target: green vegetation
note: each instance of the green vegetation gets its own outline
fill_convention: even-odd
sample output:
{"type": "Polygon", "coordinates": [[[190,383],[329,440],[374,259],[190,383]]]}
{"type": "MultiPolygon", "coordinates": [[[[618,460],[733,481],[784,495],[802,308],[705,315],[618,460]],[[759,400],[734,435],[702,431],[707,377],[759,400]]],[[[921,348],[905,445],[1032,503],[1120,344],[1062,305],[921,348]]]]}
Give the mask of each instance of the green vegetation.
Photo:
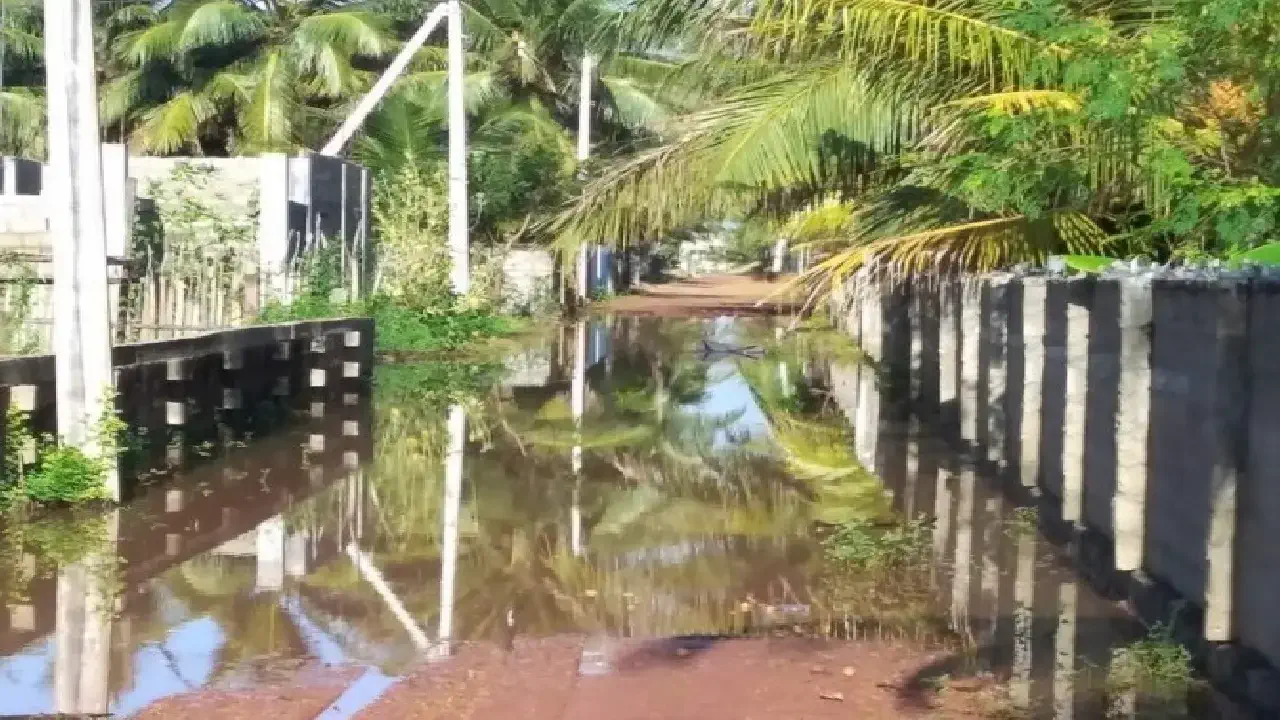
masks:
{"type": "Polygon", "coordinates": [[[554,226],[573,242],[635,242],[710,218],[733,218],[766,226],[768,235],[815,246],[827,257],[806,279],[816,285],[837,282],[863,267],[891,276],[922,272],[988,269],[1065,254],[1185,260],[1236,256],[1271,240],[1280,221],[1280,166],[1271,150],[1279,140],[1280,78],[1268,40],[1280,29],[1280,6],[1271,0],[1175,0],[1147,3],[1058,0],[963,0],[959,2],[855,0],[736,2],[638,0],[633,16],[636,38],[682,31],[690,67],[676,79],[702,95],[692,112],[670,119],[662,141],[603,167],[554,226]]]}
{"type": "Polygon", "coordinates": [[[26,413],[10,408],[6,425],[5,479],[0,503],[8,507],[28,501],[47,505],[72,505],[106,498],[104,481],[121,451],[120,440],[128,428],[112,409],[106,412],[93,429],[93,444],[98,450],[93,455],[77,447],[61,444],[51,436],[36,437],[32,434],[26,413]]]}
{"type": "Polygon", "coordinates": [[[1115,689],[1135,689],[1144,694],[1169,697],[1184,694],[1195,680],[1191,652],[1173,638],[1171,627],[1155,624],[1146,637],[1132,642],[1121,650],[1117,662],[1113,666],[1109,681],[1115,689]]]}
{"type": "Polygon", "coordinates": [[[877,525],[862,519],[840,524],[823,542],[826,558],[850,570],[879,572],[897,569],[928,562],[931,537],[931,526],[921,521],[877,525]]]}

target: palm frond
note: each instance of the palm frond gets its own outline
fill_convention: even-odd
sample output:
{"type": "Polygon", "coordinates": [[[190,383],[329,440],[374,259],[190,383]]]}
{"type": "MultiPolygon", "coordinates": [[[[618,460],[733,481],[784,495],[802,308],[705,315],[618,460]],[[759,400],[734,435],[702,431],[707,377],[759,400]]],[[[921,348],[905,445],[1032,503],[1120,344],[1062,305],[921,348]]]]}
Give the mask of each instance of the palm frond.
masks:
{"type": "Polygon", "coordinates": [[[261,36],[266,29],[266,22],[261,13],[257,12],[234,0],[217,0],[200,4],[186,17],[176,41],[176,51],[187,52],[197,48],[226,46],[253,40],[261,36]]]}
{"type": "Polygon", "coordinates": [[[188,90],[178,94],[166,102],[145,113],[140,126],[133,136],[141,151],[153,154],[172,154],[184,150],[198,150],[201,127],[216,113],[216,106],[207,98],[194,91],[188,90]]]}
{"type": "Polygon", "coordinates": [[[760,204],[772,193],[797,187],[822,188],[834,183],[845,183],[874,169],[878,153],[894,152],[911,131],[912,119],[891,108],[861,77],[841,65],[824,65],[782,75],[750,87],[722,103],[677,122],[674,126],[680,138],[658,149],[647,151],[605,171],[552,225],[567,246],[584,241],[627,244],[701,218],[734,216],[760,204]],[[849,159],[834,177],[827,159],[833,150],[849,159]]]}
{"type": "Polygon", "coordinates": [[[0,88],[0,154],[14,155],[31,158],[43,158],[45,147],[45,107],[44,98],[32,90],[13,88],[0,88]]]}
{"type": "Polygon", "coordinates": [[[268,53],[257,62],[247,103],[241,113],[239,120],[243,146],[242,152],[289,150],[295,146],[294,119],[297,106],[296,89],[296,79],[282,50],[278,49],[268,53]]]}
{"type": "Polygon", "coordinates": [[[296,47],[303,53],[309,53],[324,48],[347,56],[356,55],[380,57],[388,53],[392,46],[384,20],[372,13],[354,10],[345,10],[312,15],[304,18],[299,23],[293,39],[296,47]]]}
{"type": "Polygon", "coordinates": [[[669,113],[663,103],[659,101],[652,87],[627,77],[603,76],[599,79],[608,94],[608,105],[623,125],[634,128],[659,127],[668,119],[669,113]]]}
{"type": "Polygon", "coordinates": [[[761,0],[752,19],[752,30],[758,41],[782,58],[809,58],[816,54],[828,57],[834,49],[844,59],[893,56],[924,66],[961,72],[991,87],[1011,87],[1023,82],[1033,60],[1063,57],[1066,50],[1000,24],[1006,7],[988,0],[761,0]]]}
{"type": "Polygon", "coordinates": [[[1013,91],[986,94],[963,98],[943,103],[936,107],[935,111],[957,110],[962,111],[984,109],[1005,115],[1024,113],[1045,109],[1073,112],[1079,111],[1083,105],[1080,97],[1074,93],[1058,90],[1041,89],[1013,91]]]}

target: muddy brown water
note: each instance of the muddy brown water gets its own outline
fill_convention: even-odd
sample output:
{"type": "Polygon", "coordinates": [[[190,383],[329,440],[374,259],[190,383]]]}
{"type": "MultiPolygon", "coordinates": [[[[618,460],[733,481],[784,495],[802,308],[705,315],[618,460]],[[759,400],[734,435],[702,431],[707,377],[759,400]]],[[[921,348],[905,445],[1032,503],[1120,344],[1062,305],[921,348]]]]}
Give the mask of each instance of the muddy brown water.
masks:
{"type": "Polygon", "coordinates": [[[634,660],[609,651],[646,642],[671,643],[681,657],[739,637],[817,636],[852,643],[872,638],[918,649],[919,661],[907,669],[916,687],[943,688],[960,677],[987,677],[1000,688],[997,712],[1049,717],[1212,717],[1214,713],[1183,691],[1154,701],[1116,682],[1125,647],[1144,632],[1117,603],[1103,599],[1036,527],[1037,518],[989,484],[936,479],[944,448],[887,485],[855,469],[843,409],[828,391],[833,373],[856,361],[835,336],[806,330],[780,339],[780,322],[764,318],[682,320],[609,316],[555,329],[490,367],[474,370],[382,367],[372,399],[337,418],[302,418],[277,432],[228,447],[149,488],[119,510],[7,528],[0,572],[0,714],[102,713],[131,716],[182,694],[272,686],[324,665],[344,670],[345,695],[324,717],[349,716],[370,705],[425,662],[447,663],[460,645],[510,650],[524,641],[580,637],[579,675],[623,674],[634,660]],[[834,601],[818,529],[858,519],[881,524],[909,516],[925,518],[929,535],[928,601],[903,613],[866,615],[863,602],[834,601]],[[414,387],[415,377],[430,377],[435,385],[414,387]]]}

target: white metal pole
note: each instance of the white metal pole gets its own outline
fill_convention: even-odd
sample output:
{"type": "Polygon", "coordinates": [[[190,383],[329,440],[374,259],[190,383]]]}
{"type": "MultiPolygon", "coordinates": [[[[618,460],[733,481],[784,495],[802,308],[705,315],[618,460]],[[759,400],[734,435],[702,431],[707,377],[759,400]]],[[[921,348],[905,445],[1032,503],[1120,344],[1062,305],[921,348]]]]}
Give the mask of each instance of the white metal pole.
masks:
{"type": "Polygon", "coordinates": [[[464,95],[465,83],[463,19],[460,0],[448,0],[448,45],[447,49],[448,81],[448,123],[449,241],[451,261],[451,281],[454,292],[458,295],[469,293],[469,259],[466,124],[464,95]]]}
{"type": "Polygon", "coordinates": [[[448,6],[441,3],[428,14],[423,24],[404,46],[376,83],[353,110],[336,133],[320,152],[324,155],[334,156],[340,153],[364,121],[385,95],[403,72],[433,31],[445,17],[448,6]]]}
{"type": "MultiPolygon", "coordinates": [[[[591,109],[595,59],[589,54],[583,54],[581,65],[578,122],[577,151],[577,160],[581,163],[589,159],[591,147],[591,109]]],[[[584,243],[579,247],[576,264],[579,300],[585,302],[590,290],[589,272],[590,268],[588,260],[589,246],[584,243]]]]}
{"type": "MultiPolygon", "coordinates": [[[[47,85],[49,163],[45,189],[54,251],[54,349],[56,357],[56,395],[58,431],[62,441],[83,448],[91,455],[100,453],[94,428],[113,396],[106,248],[106,230],[93,37],[92,3],[88,0],[44,0],[47,85]]],[[[113,470],[105,481],[107,493],[114,500],[120,499],[118,477],[113,470]]]]}

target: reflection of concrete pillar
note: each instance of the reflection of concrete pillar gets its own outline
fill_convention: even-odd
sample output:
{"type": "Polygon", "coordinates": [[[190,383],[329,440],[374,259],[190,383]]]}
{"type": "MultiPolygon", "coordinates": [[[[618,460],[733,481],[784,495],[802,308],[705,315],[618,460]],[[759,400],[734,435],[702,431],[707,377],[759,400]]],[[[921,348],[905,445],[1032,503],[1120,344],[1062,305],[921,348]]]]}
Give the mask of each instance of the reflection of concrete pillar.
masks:
{"type": "Polygon", "coordinates": [[[582,515],[580,503],[580,490],[576,483],[573,490],[570,514],[570,532],[571,536],[570,540],[572,553],[575,557],[581,557],[584,553],[582,534],[582,515]]]}
{"type": "Polygon", "coordinates": [[[294,578],[304,577],[307,573],[308,558],[307,553],[309,535],[306,531],[288,533],[284,549],[284,569],[286,576],[294,578]]]}
{"type": "Polygon", "coordinates": [[[1113,683],[1114,691],[1109,694],[1109,702],[1106,712],[1106,719],[1111,720],[1127,720],[1137,717],[1137,685],[1125,677],[1133,672],[1126,648],[1118,647],[1112,649],[1111,661],[1108,670],[1108,677],[1117,682],[1113,683]]]}
{"type": "MultiPolygon", "coordinates": [[[[575,426],[575,434],[581,432],[581,422],[585,413],[586,391],[587,339],[587,323],[580,321],[576,327],[575,354],[571,387],[571,411],[575,426]]],[[[576,443],[572,449],[572,468],[575,473],[581,472],[582,466],[582,446],[576,443]]]]}
{"type": "Polygon", "coordinates": [[[1075,649],[1078,615],[1078,588],[1075,580],[1068,576],[1063,577],[1059,590],[1059,612],[1057,629],[1055,635],[1055,660],[1053,686],[1054,717],[1061,720],[1072,720],[1074,712],[1076,681],[1076,653],[1075,649]]]}
{"type": "Polygon", "coordinates": [[[1090,309],[1071,301],[1067,306],[1066,345],[1066,384],[1064,408],[1062,468],[1063,481],[1062,494],[1062,520],[1076,524],[1084,523],[1084,460],[1086,432],[1086,414],[1090,335],[1090,309]]]}
{"type": "Polygon", "coordinates": [[[280,590],[284,583],[285,533],[283,516],[277,515],[266,520],[256,528],[256,575],[255,590],[260,592],[280,590]]]}
{"type": "Polygon", "coordinates": [[[1019,451],[1021,483],[1023,487],[1036,487],[1040,481],[1043,386],[1045,362],[1045,346],[1047,290],[1044,278],[1023,278],[1021,282],[1022,296],[1022,319],[1024,346],[1022,403],[1011,411],[1021,413],[1019,426],[1021,437],[1012,440],[1019,443],[1019,451]]]}
{"type": "Polygon", "coordinates": [[[1120,284],[1120,354],[1119,397],[1115,430],[1117,468],[1113,515],[1116,567],[1121,570],[1132,571],[1141,569],[1143,558],[1148,461],[1149,417],[1151,388],[1151,350],[1152,294],[1150,281],[1128,280],[1120,284]]]}
{"type": "Polygon", "coordinates": [[[874,473],[880,471],[876,466],[876,452],[879,430],[879,420],[880,390],[878,386],[879,379],[876,364],[882,360],[882,301],[881,288],[876,284],[858,291],[862,294],[861,305],[861,347],[868,359],[859,366],[858,410],[855,427],[855,443],[857,456],[866,469],[874,473]]]}
{"type": "Polygon", "coordinates": [[[955,535],[956,539],[954,551],[951,608],[953,625],[959,630],[968,630],[970,618],[970,602],[973,553],[973,526],[977,477],[972,463],[965,462],[958,476],[958,499],[956,512],[955,535]]]}
{"type": "Polygon", "coordinates": [[[452,405],[449,410],[448,425],[449,444],[446,460],[443,517],[440,592],[440,613],[438,631],[438,652],[447,656],[451,651],[453,628],[453,611],[455,599],[459,533],[459,524],[466,436],[466,422],[465,411],[461,405],[452,405]]]}
{"type": "Polygon", "coordinates": [[[1014,640],[1011,665],[1010,696],[1015,708],[1025,710],[1031,707],[1032,659],[1032,643],[1034,635],[1033,615],[1036,562],[1037,537],[1034,531],[1019,529],[1016,541],[1016,558],[1014,586],[1013,633],[1014,640]]]}
{"type": "Polygon", "coordinates": [[[76,563],[60,568],[57,581],[54,674],[54,712],[63,714],[106,715],[110,705],[110,668],[114,606],[116,547],[118,535],[119,511],[112,511],[105,517],[106,527],[104,544],[76,563]]]}

